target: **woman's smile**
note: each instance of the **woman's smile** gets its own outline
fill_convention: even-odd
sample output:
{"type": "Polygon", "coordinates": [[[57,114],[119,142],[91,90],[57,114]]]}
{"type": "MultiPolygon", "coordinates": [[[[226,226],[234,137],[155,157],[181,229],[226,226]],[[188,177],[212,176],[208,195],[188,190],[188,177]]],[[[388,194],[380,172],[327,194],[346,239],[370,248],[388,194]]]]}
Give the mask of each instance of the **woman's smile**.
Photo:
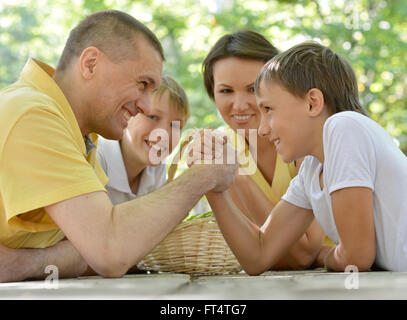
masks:
{"type": "Polygon", "coordinates": [[[231,116],[235,123],[240,124],[246,124],[250,122],[251,120],[255,115],[251,114],[247,115],[248,114],[236,114],[231,116]]]}

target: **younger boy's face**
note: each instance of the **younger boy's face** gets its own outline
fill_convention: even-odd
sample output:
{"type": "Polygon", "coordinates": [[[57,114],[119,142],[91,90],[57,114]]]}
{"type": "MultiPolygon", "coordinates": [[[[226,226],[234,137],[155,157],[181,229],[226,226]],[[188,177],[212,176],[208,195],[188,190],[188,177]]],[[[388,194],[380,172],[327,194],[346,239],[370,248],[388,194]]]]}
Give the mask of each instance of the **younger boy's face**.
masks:
{"type": "Polygon", "coordinates": [[[276,150],[281,156],[284,162],[288,163],[309,154],[309,141],[311,124],[309,123],[306,111],[308,107],[308,103],[306,99],[295,96],[289,92],[283,87],[273,81],[266,81],[262,80],[260,84],[258,94],[256,98],[261,114],[261,120],[259,128],[259,135],[269,138],[270,142],[274,143],[276,150]]]}
{"type": "Polygon", "coordinates": [[[134,117],[129,120],[128,126],[125,130],[122,140],[122,148],[126,148],[125,152],[142,163],[149,166],[158,165],[157,158],[163,158],[172,152],[173,148],[178,144],[182,129],[185,123],[183,113],[170,106],[169,92],[165,91],[161,96],[154,94],[152,95],[150,112],[148,115],[139,113],[134,117]],[[173,129],[175,134],[173,139],[173,129]]]}

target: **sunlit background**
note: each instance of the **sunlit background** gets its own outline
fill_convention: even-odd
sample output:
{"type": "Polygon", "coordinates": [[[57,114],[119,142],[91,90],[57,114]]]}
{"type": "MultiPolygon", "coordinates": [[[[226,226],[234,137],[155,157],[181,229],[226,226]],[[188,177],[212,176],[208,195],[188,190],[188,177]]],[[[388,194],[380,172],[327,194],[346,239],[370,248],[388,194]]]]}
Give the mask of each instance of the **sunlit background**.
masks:
{"type": "Polygon", "coordinates": [[[395,139],[405,153],[407,153],[407,0],[344,0],[304,1],[276,0],[261,1],[241,0],[183,0],[177,1],[167,0],[136,1],[132,0],[0,0],[0,87],[2,88],[16,80],[28,57],[35,57],[55,67],[70,30],[86,15],[104,9],[116,9],[125,11],[141,21],[154,31],[164,46],[167,61],[163,72],[171,75],[181,83],[186,90],[190,101],[192,114],[188,127],[216,127],[223,124],[212,101],[206,97],[202,79],[201,64],[211,46],[224,34],[242,29],[250,29],[262,33],[281,51],[305,40],[313,39],[331,48],[348,59],[356,71],[361,101],[373,119],[379,122],[395,139]]]}

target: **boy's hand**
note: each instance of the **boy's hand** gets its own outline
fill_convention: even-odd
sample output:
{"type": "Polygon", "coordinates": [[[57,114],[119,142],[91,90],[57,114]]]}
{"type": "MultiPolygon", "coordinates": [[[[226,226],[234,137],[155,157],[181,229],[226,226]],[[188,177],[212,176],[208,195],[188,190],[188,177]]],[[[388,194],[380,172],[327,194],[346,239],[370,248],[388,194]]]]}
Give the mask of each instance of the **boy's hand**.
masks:
{"type": "Polygon", "coordinates": [[[192,138],[192,142],[188,145],[187,150],[187,164],[189,168],[194,164],[213,164],[213,160],[217,159],[216,163],[221,165],[222,161],[224,145],[227,141],[226,137],[224,137],[217,133],[211,128],[207,128],[205,129],[201,129],[196,131],[192,138]]]}
{"type": "Polygon", "coordinates": [[[210,191],[217,192],[222,192],[228,189],[233,184],[238,164],[236,156],[236,151],[230,143],[227,143],[227,137],[220,134],[211,129],[201,129],[194,135],[192,143],[188,147],[188,154],[187,163],[189,167],[199,164],[202,165],[203,169],[208,171],[208,175],[212,176],[216,186],[210,191]]]}

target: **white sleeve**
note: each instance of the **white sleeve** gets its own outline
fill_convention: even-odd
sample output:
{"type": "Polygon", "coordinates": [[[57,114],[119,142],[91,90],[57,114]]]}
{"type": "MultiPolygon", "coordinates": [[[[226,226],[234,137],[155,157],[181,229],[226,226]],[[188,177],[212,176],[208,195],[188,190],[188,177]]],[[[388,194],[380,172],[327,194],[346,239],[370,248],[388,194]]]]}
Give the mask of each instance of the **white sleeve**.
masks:
{"type": "Polygon", "coordinates": [[[106,174],[107,174],[107,163],[106,159],[104,155],[105,150],[104,149],[104,143],[100,137],[98,138],[98,142],[96,150],[96,155],[97,159],[101,165],[101,166],[106,174]]]}
{"type": "Polygon", "coordinates": [[[366,127],[360,122],[352,118],[342,116],[328,119],[324,127],[324,163],[324,180],[328,189],[329,194],[337,190],[350,187],[366,187],[374,190],[374,179],[376,172],[376,157],[374,145],[371,137],[370,137],[366,127]]]}
{"type": "Polygon", "coordinates": [[[161,164],[159,167],[157,175],[156,186],[158,187],[155,189],[158,189],[162,187],[166,182],[167,178],[167,169],[165,164],[161,164]]]}
{"type": "Polygon", "coordinates": [[[301,165],[300,169],[297,175],[292,179],[286,192],[283,196],[282,199],[298,207],[312,210],[312,207],[305,190],[304,181],[304,175],[307,171],[304,167],[308,167],[308,163],[309,159],[306,157],[301,165]]]}

